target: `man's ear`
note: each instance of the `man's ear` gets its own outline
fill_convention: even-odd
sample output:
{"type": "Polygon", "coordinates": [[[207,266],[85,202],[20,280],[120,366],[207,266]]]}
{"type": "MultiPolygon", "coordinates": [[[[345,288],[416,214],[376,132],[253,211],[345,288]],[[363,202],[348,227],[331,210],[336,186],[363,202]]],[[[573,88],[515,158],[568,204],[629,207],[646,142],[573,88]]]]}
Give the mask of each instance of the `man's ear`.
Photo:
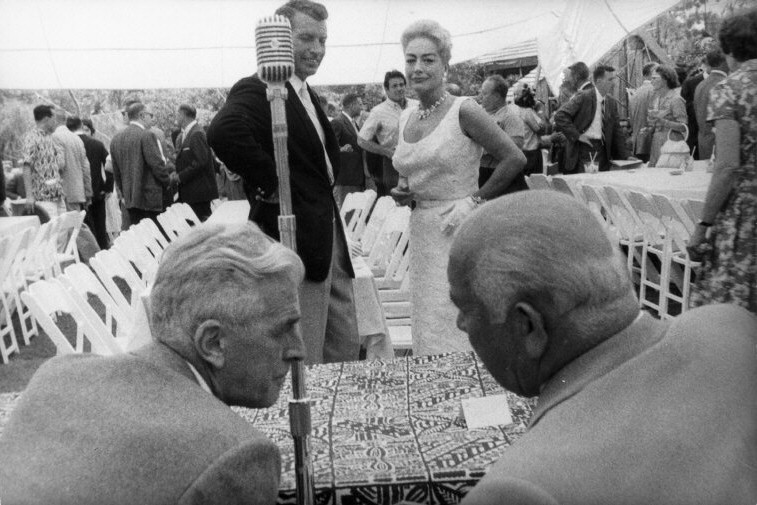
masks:
{"type": "Polygon", "coordinates": [[[517,312],[522,324],[524,325],[523,334],[524,349],[528,357],[534,360],[539,360],[546,351],[548,340],[548,336],[541,313],[530,304],[526,302],[518,302],[513,309],[517,312]]]}
{"type": "Polygon", "coordinates": [[[223,349],[225,344],[220,322],[214,319],[210,319],[202,322],[197,328],[193,337],[193,341],[196,352],[201,359],[207,362],[216,369],[220,369],[224,366],[225,360],[223,349]]]}

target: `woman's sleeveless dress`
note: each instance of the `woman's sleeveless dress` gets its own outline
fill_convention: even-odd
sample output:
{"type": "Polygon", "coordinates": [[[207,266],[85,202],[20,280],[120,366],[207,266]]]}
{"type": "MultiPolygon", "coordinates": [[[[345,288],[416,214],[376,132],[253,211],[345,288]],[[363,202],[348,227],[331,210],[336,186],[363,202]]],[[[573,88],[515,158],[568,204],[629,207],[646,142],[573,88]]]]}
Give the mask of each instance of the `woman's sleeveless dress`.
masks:
{"type": "Polygon", "coordinates": [[[411,286],[413,355],[472,350],[466,334],[456,328],[457,309],[450,300],[447,273],[448,256],[453,236],[443,234],[441,213],[457,202],[478,190],[478,171],[483,148],[463,133],[459,119],[460,105],[469,98],[458,97],[438,126],[426,137],[414,143],[405,142],[403,133],[410,115],[417,113],[417,107],[408,108],[400,115],[399,140],[393,159],[394,166],[401,176],[407,179],[408,187],[415,195],[417,202],[410,219],[410,280],[411,286]]]}

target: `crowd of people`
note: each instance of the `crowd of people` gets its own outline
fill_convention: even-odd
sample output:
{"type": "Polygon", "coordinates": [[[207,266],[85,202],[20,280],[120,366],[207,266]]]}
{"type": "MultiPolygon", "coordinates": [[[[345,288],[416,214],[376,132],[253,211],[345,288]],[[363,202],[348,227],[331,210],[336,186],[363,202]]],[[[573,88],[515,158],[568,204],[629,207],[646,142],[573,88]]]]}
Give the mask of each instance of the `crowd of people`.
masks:
{"type": "Polygon", "coordinates": [[[614,67],[576,62],[567,69],[562,103],[550,117],[526,84],[515,86],[512,105],[507,103],[508,85],[499,75],[485,79],[479,101],[451,89],[445,77],[452,54],[451,33],[434,20],[413,21],[400,36],[406,72],[387,71],[383,85],[387,97],[362,120],[364,106],[360,95],[344,95],[341,110],[330,118],[308,80],[317,73],[326,51],[328,10],[313,0],[290,0],[275,12],[290,19],[295,61],[286,103],[292,207],[296,220],[296,254],[280,245],[278,183],[267,85],[256,75],[238,80],[206,131],[197,124],[195,107],[187,104],[176,110],[180,129],[170,146],[154,128],[150,105],[135,100],[124,108],[128,126],[115,135],[108,149],[90,138],[92,124],[78,118],[56,119],[50,106],[35,107],[36,128],[29,134],[23,162],[28,204],[52,213],[93,208],[93,201],[109,192],[109,172],[129,223],[155,218],[174,199],[190,204],[202,221],[210,215],[210,201],[218,197],[216,159],[241,180],[250,205],[249,224],[201,225],[172,243],[162,257],[151,293],[152,344],[121,356],[76,355],[51,359],[35,374],[0,438],[0,497],[10,503],[125,503],[275,503],[280,471],[278,447],[226,405],[261,408],[274,405],[293,360],[311,364],[358,360],[360,352],[349,245],[339,214],[339,203],[350,193],[371,187],[411,208],[409,254],[414,355],[474,350],[497,382],[509,392],[540,399],[527,431],[465,496],[464,504],[695,503],[757,503],[757,52],[757,9],[726,19],[706,57],[707,72],[691,90],[695,114],[687,114],[685,97],[674,69],[653,63],[644,67],[645,82],[630,98],[630,139],[620,126],[614,67]],[[543,172],[542,147],[560,145],[559,169],[565,173],[583,172],[592,163],[605,172],[616,159],[658,160],[663,139],[691,131],[690,122],[705,117],[695,133],[700,156],[713,157],[713,176],[701,219],[688,245],[692,256],[702,260],[692,298],[694,308],[671,320],[659,320],[640,310],[623,251],[610,240],[590,210],[576,199],[555,192],[526,190],[524,175],[543,172]],[[370,167],[366,153],[380,156],[380,170],[370,167]]]}

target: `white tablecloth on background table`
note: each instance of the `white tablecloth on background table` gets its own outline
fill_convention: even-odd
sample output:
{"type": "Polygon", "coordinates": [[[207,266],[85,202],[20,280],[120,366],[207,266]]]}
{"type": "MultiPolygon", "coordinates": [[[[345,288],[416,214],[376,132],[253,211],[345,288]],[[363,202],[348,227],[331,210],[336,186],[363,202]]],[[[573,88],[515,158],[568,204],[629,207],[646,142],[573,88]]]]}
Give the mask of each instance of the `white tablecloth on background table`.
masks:
{"type": "Polygon", "coordinates": [[[662,194],[675,199],[689,199],[704,200],[713,174],[701,170],[697,170],[676,175],[672,175],[668,169],[660,168],[641,168],[639,169],[610,171],[593,174],[586,173],[565,175],[565,180],[572,184],[579,184],[595,186],[612,186],[616,188],[651,193],[662,194]]]}
{"type": "MultiPolygon", "coordinates": [[[[353,280],[353,288],[359,337],[362,345],[366,348],[366,359],[392,359],[394,355],[384,314],[380,301],[377,287],[372,272],[361,258],[357,258],[352,261],[356,276],[353,280]]],[[[243,200],[225,201],[217,208],[205,223],[215,224],[241,222],[246,221],[249,213],[249,202],[243,200]]],[[[142,295],[142,303],[137,308],[137,318],[134,337],[129,347],[134,348],[149,341],[150,335],[146,308],[149,304],[149,287],[148,292],[142,295]]]]}
{"type": "Polygon", "coordinates": [[[31,216],[0,217],[0,236],[13,235],[22,232],[28,228],[32,228],[36,229],[40,227],[40,219],[35,215],[31,216]]]}

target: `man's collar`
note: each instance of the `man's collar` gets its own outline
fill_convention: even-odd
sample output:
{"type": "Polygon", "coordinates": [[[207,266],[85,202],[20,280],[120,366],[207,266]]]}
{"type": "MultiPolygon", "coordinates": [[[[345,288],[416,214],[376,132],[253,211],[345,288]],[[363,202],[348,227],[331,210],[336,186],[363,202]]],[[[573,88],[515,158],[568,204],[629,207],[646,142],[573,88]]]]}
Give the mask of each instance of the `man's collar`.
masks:
{"type": "Polygon", "coordinates": [[[721,75],[725,77],[727,77],[727,73],[721,70],[717,69],[714,69],[710,71],[710,75],[716,74],[716,73],[721,75]]]}
{"type": "Polygon", "coordinates": [[[595,86],[594,88],[596,95],[598,103],[604,101],[604,96],[601,95],[601,94],[595,86]]]}
{"type": "Polygon", "coordinates": [[[589,86],[592,86],[592,82],[590,81],[586,81],[577,89],[580,91],[585,89],[589,86]]]}
{"type": "Polygon", "coordinates": [[[182,133],[185,138],[186,136],[186,134],[198,123],[196,122],[198,121],[194,120],[187,124],[185,128],[182,129],[182,133]]]}
{"type": "Polygon", "coordinates": [[[132,125],[138,126],[140,128],[144,130],[146,129],[145,126],[140,123],[136,121],[130,121],[129,124],[132,125]]]}
{"type": "Polygon", "coordinates": [[[662,338],[669,327],[669,323],[656,320],[646,312],[641,312],[629,326],[567,364],[545,383],[539,398],[528,428],[535,426],[547,412],[564,401],[581,392],[588,384],[602,377],[657,343],[662,338]]]}
{"type": "Polygon", "coordinates": [[[404,110],[407,106],[409,102],[406,96],[403,100],[404,103],[397,102],[391,99],[387,96],[387,101],[388,101],[394,104],[400,108],[404,110]]]}
{"type": "Polygon", "coordinates": [[[203,390],[213,395],[213,393],[205,380],[195,367],[188,361],[185,361],[188,366],[195,377],[198,383],[203,390]]]}
{"type": "Polygon", "coordinates": [[[355,120],[350,116],[343,110],[342,109],[341,114],[342,114],[349,120],[350,120],[351,122],[355,120]]]}

